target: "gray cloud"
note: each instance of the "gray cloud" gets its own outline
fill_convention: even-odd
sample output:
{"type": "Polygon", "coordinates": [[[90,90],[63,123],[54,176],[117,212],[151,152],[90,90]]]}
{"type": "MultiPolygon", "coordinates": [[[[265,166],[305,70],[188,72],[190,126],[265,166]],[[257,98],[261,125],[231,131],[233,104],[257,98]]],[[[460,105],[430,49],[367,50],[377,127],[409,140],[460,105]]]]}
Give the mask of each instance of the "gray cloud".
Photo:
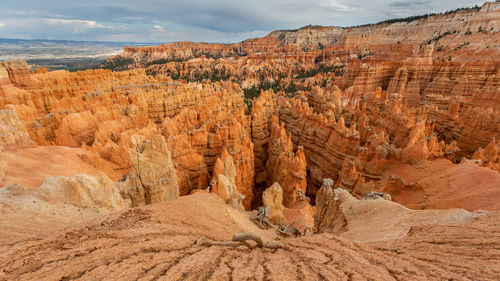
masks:
{"type": "Polygon", "coordinates": [[[408,7],[412,5],[412,3],[408,2],[394,2],[390,4],[390,6],[395,7],[408,7]]]}
{"type": "Polygon", "coordinates": [[[388,6],[395,7],[406,7],[422,5],[426,5],[430,4],[430,1],[413,1],[401,2],[397,1],[399,2],[393,2],[388,6]]]}
{"type": "Polygon", "coordinates": [[[230,42],[239,41],[249,37],[262,36],[273,30],[295,28],[310,24],[346,26],[375,22],[389,18],[402,17],[425,13],[445,11],[460,7],[480,4],[484,1],[445,0],[439,1],[428,1],[360,0],[356,1],[342,0],[256,0],[252,1],[244,0],[225,1],[221,0],[186,0],[182,1],[164,0],[91,0],[83,1],[53,0],[20,0],[4,3],[0,12],[0,37],[21,38],[39,38],[89,40],[163,42],[182,40],[230,42]]]}

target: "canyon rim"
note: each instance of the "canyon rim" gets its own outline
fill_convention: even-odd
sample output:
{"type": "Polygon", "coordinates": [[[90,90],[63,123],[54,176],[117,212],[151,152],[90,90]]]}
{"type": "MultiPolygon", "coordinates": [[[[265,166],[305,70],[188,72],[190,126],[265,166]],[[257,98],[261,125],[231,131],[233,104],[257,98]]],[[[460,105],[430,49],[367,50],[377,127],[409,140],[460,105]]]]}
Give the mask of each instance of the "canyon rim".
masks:
{"type": "MultiPolygon", "coordinates": [[[[486,2],[479,6],[348,27],[308,25],[294,30],[275,30],[264,36],[233,43],[210,43],[183,41],[147,46],[129,46],[90,69],[80,71],[54,70],[17,59],[0,61],[0,280],[500,280],[500,2],[486,2]]],[[[101,27],[97,22],[82,22],[86,25],[101,27]]]]}

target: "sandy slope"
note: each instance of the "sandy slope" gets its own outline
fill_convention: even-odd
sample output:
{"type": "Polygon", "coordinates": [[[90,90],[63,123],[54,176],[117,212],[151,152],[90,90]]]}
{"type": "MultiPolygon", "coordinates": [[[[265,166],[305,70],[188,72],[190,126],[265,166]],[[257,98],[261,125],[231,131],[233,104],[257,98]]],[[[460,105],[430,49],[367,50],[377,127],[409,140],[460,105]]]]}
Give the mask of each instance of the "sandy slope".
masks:
{"type": "MultiPolygon", "coordinates": [[[[86,152],[79,148],[73,148],[62,146],[37,146],[35,147],[22,148],[15,151],[4,152],[0,152],[0,159],[5,160],[7,164],[5,185],[16,183],[32,188],[35,188],[41,185],[47,177],[54,176],[72,176],[78,174],[83,174],[96,175],[98,171],[96,168],[84,162],[78,155],[86,152]]],[[[99,171],[104,171],[109,177],[116,181],[122,174],[113,170],[113,164],[103,160],[102,162],[109,165],[105,167],[99,167],[99,171]]]]}
{"type": "Polygon", "coordinates": [[[275,250],[263,249],[229,248],[217,246],[207,247],[192,246],[196,239],[202,236],[218,240],[229,240],[233,233],[245,231],[244,217],[232,214],[216,196],[209,194],[198,194],[171,201],[122,211],[84,226],[80,226],[41,238],[0,247],[0,280],[33,280],[37,279],[58,280],[100,280],[104,279],[117,280],[350,280],[440,280],[444,278],[458,280],[496,280],[500,274],[500,214],[495,212],[480,216],[460,225],[452,224],[435,226],[425,225],[411,228],[407,236],[389,242],[367,243],[353,243],[330,234],[315,235],[311,237],[283,239],[284,249],[275,250]]]}
{"type": "Polygon", "coordinates": [[[443,159],[431,161],[423,161],[416,165],[398,165],[389,170],[386,174],[395,176],[404,180],[406,186],[397,186],[394,188],[388,188],[383,191],[390,193],[394,201],[413,209],[438,209],[461,208],[469,210],[500,210],[500,173],[487,168],[478,166],[471,161],[466,161],[460,164],[452,164],[449,160],[443,159]]]}
{"type": "Polygon", "coordinates": [[[97,218],[101,218],[111,212],[103,208],[92,206],[84,208],[58,201],[47,201],[31,192],[27,189],[18,188],[13,191],[6,188],[0,188],[0,245],[7,244],[43,236],[63,229],[70,226],[87,223],[97,218]]]}

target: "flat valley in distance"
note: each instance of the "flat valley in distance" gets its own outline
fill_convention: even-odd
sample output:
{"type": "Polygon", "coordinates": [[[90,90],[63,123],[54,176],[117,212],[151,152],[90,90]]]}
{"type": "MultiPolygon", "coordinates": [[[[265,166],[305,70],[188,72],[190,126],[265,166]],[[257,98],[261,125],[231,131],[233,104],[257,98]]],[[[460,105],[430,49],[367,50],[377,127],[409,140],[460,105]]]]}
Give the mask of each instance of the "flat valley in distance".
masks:
{"type": "MultiPolygon", "coordinates": [[[[298,29],[272,31],[268,35],[230,44],[197,42],[205,38],[195,34],[190,40],[151,46],[125,46],[115,43],[61,41],[7,42],[10,54],[0,51],[0,56],[18,59],[0,59],[0,280],[345,280],[500,280],[500,2],[487,2],[479,6],[386,20],[375,24],[347,27],[308,25],[298,29]],[[47,70],[42,63],[51,68],[89,69],[85,71],[47,70]]],[[[97,18],[116,19],[118,14],[137,14],[140,24],[151,22],[144,3],[136,10],[123,0],[97,14],[91,9],[89,21],[58,19],[51,22],[90,26],[88,40],[111,40],[124,37],[97,37],[99,29],[109,28],[97,18]]],[[[201,9],[222,24],[234,26],[224,12],[243,3],[209,3],[187,6],[185,14],[197,19],[201,9]]],[[[268,7],[263,3],[254,11],[241,4],[241,13],[231,16],[252,18],[268,7]]],[[[164,3],[149,3],[165,22],[172,7],[164,3]]],[[[403,2],[384,5],[371,2],[381,12],[410,8],[403,2]]],[[[170,37],[176,26],[164,24],[149,28],[170,37]]],[[[47,38],[20,32],[1,37],[47,38]]],[[[287,14],[294,7],[285,7],[283,20],[295,20],[287,14]]],[[[10,31],[11,25],[6,21],[0,27],[10,31]]],[[[80,5],[65,0],[79,12],[80,5]]]]}
{"type": "Polygon", "coordinates": [[[44,67],[50,70],[63,70],[74,71],[90,69],[103,62],[110,56],[118,54],[122,51],[125,46],[134,46],[138,47],[142,46],[155,45],[151,43],[117,42],[82,41],[64,40],[36,40],[14,39],[0,38],[0,61],[11,59],[19,59],[27,61],[33,68],[44,67]]]}

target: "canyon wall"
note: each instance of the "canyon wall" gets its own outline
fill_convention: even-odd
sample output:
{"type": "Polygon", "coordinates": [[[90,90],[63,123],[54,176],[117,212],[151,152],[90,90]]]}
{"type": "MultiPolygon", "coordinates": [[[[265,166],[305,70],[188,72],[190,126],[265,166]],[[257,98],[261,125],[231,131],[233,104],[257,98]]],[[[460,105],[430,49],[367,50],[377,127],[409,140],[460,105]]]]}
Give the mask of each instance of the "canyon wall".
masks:
{"type": "MultiPolygon", "coordinates": [[[[122,174],[128,174],[131,164],[128,152],[132,145],[131,135],[139,134],[150,140],[157,133],[165,137],[176,171],[181,196],[189,193],[193,190],[206,187],[210,181],[211,172],[218,155],[226,148],[232,154],[239,171],[244,171],[236,183],[241,192],[247,195],[246,203],[248,207],[252,199],[253,177],[253,148],[250,136],[249,123],[245,114],[247,110],[239,86],[230,83],[196,84],[184,84],[161,76],[155,77],[147,76],[143,69],[124,72],[113,72],[105,70],[94,70],[72,73],[62,71],[36,74],[27,73],[30,84],[22,87],[22,91],[11,91],[4,100],[4,108],[16,111],[20,121],[16,126],[26,128],[27,135],[22,135],[23,130],[14,128],[17,135],[8,137],[7,143],[20,143],[30,139],[38,145],[60,145],[74,147],[81,147],[86,151],[80,156],[83,160],[98,167],[103,160],[113,163],[122,174]]],[[[9,120],[9,128],[13,126],[9,120]]]]}
{"type": "MultiPolygon", "coordinates": [[[[75,72],[41,70],[34,73],[24,61],[6,61],[0,65],[0,141],[5,150],[33,145],[44,146],[64,146],[82,149],[79,158],[95,168],[123,178],[119,183],[123,188],[137,188],[137,194],[129,198],[137,205],[165,199],[164,186],[156,182],[167,177],[181,196],[205,190],[218,194],[221,183],[228,196],[249,209],[260,204],[264,190],[277,182],[283,190],[283,205],[287,208],[298,205],[304,192],[313,199],[325,178],[332,178],[335,187],[344,187],[357,196],[363,196],[372,190],[390,187],[390,173],[403,165],[414,166],[425,161],[444,160],[457,165],[463,158],[472,159],[479,165],[498,171],[498,140],[500,136],[500,83],[499,57],[500,3],[486,3],[479,9],[463,9],[443,14],[390,21],[372,25],[346,28],[310,26],[291,31],[275,31],[264,37],[233,44],[215,44],[180,42],[149,47],[126,48],[122,54],[110,58],[100,67],[123,71],[100,69],[75,72]],[[145,143],[162,136],[167,146],[159,145],[168,167],[164,174],[149,173],[155,184],[144,183],[136,166],[140,161],[129,152],[145,146],[133,142],[135,134],[145,143]],[[235,173],[226,173],[227,161],[234,163],[235,173]]],[[[145,167],[156,167],[151,158],[145,167]]]]}
{"type": "Polygon", "coordinates": [[[101,64],[99,69],[78,72],[33,70],[23,61],[5,61],[0,64],[0,242],[0,279],[97,279],[107,276],[144,278],[237,280],[256,279],[284,280],[419,279],[498,279],[500,271],[498,253],[500,237],[500,3],[496,2],[473,8],[347,28],[309,26],[296,30],[270,32],[268,36],[231,44],[179,42],[150,47],[130,48],[101,64]],[[249,243],[235,240],[246,236],[259,237],[249,243]],[[253,222],[269,222],[269,229],[253,222]]]}
{"type": "MultiPolygon", "coordinates": [[[[276,112],[284,126],[278,130],[274,121],[275,132],[281,132],[282,146],[283,150],[292,145],[305,155],[308,173],[309,193],[314,194],[324,178],[329,177],[336,181],[337,186],[343,186],[361,193],[365,193],[381,180],[386,170],[394,163],[404,163],[413,164],[423,160],[441,158],[452,158],[457,149],[456,144],[439,141],[434,134],[433,123],[427,120],[425,111],[408,107],[400,98],[388,99],[388,94],[380,90],[361,99],[351,99],[345,107],[339,104],[342,93],[338,91],[334,92],[323,92],[318,90],[291,98],[262,94],[254,104],[274,104],[274,109],[266,112],[276,112]],[[287,142],[286,131],[291,133],[290,143],[287,142]]],[[[268,151],[266,162],[271,166],[275,166],[273,155],[268,151]]],[[[257,120],[270,119],[255,113],[252,117],[257,120]]],[[[258,131],[262,129],[261,122],[252,122],[258,131]]],[[[273,137],[270,137],[267,144],[272,152],[273,137]]],[[[256,158],[256,171],[262,159],[256,158]]],[[[267,130],[273,132],[273,122],[267,130]]],[[[293,167],[301,167],[297,163],[293,167]]],[[[301,182],[297,178],[294,183],[301,182]]],[[[268,173],[273,171],[268,168],[268,173]]]]}
{"type": "MultiPolygon", "coordinates": [[[[470,157],[480,147],[484,147],[494,138],[499,136],[498,121],[498,111],[500,79],[500,49],[498,43],[500,28],[500,15],[499,2],[484,3],[480,8],[461,9],[441,14],[386,21],[378,24],[346,28],[309,26],[296,30],[275,31],[262,38],[253,39],[234,44],[211,44],[187,42],[173,43],[154,47],[128,48],[118,57],[132,59],[132,67],[146,67],[149,74],[160,74],[189,81],[211,81],[228,80],[237,82],[244,89],[248,104],[263,89],[273,89],[275,93],[281,91],[288,95],[295,95],[298,90],[311,91],[318,86],[331,91],[337,87],[342,90],[343,98],[358,98],[380,88],[390,95],[401,96],[409,107],[429,106],[428,120],[433,122],[438,139],[450,143],[455,141],[459,147],[455,161],[459,162],[462,157],[470,157]]],[[[264,175],[258,171],[258,182],[262,182],[264,175]]],[[[257,148],[258,152],[265,158],[264,152],[257,148]]]]}

